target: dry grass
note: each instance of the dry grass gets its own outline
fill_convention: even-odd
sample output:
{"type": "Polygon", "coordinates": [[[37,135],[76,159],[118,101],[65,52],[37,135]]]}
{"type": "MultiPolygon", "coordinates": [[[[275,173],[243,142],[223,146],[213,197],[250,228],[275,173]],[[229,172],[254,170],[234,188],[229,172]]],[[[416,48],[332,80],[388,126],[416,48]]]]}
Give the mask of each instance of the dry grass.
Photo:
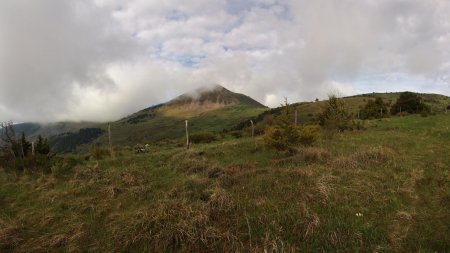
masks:
{"type": "Polygon", "coordinates": [[[326,150],[322,148],[314,147],[302,147],[297,149],[296,155],[306,162],[309,163],[325,162],[330,156],[330,153],[326,150]]]}
{"type": "Polygon", "coordinates": [[[367,147],[369,148],[364,148],[357,151],[353,154],[349,155],[339,155],[335,157],[328,162],[329,165],[335,168],[344,169],[371,168],[369,167],[379,165],[386,163],[391,160],[392,160],[394,156],[394,152],[390,148],[382,147],[367,147]]]}
{"type": "Polygon", "coordinates": [[[142,209],[131,213],[125,216],[121,215],[113,216],[109,217],[109,228],[112,232],[118,250],[142,250],[154,252],[166,252],[171,250],[175,250],[183,252],[234,252],[242,250],[242,243],[239,241],[240,235],[230,229],[235,226],[233,218],[237,207],[230,197],[221,191],[212,193],[209,202],[192,204],[181,200],[171,200],[161,201],[149,208],[142,209]]]}

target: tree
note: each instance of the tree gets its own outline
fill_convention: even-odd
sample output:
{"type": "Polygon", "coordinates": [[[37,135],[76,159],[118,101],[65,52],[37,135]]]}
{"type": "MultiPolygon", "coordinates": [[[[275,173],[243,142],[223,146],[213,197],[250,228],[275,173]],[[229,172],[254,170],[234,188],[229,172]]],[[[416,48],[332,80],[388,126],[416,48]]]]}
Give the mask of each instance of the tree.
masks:
{"type": "Polygon", "coordinates": [[[21,152],[23,152],[23,155],[25,158],[28,154],[31,148],[31,143],[27,141],[25,135],[23,131],[21,137],[19,141],[21,147],[19,148],[21,148],[21,152]]]}
{"type": "Polygon", "coordinates": [[[292,154],[295,149],[296,145],[300,144],[300,129],[295,125],[290,116],[291,108],[286,98],[281,114],[275,119],[274,126],[269,126],[264,137],[265,144],[270,147],[274,148],[281,151],[286,151],[292,154]]]}
{"type": "Polygon", "coordinates": [[[416,113],[427,112],[431,109],[424,103],[423,104],[422,98],[418,95],[414,93],[410,92],[403,92],[397,100],[395,104],[391,107],[391,114],[397,114],[401,112],[416,113]]]}
{"type": "Polygon", "coordinates": [[[4,156],[11,156],[15,158],[21,156],[20,148],[20,144],[16,137],[16,135],[12,122],[3,122],[1,123],[0,124],[0,144],[2,144],[1,148],[3,157],[4,156]]]}
{"type": "Polygon", "coordinates": [[[336,95],[330,94],[329,98],[325,107],[322,111],[318,116],[319,125],[327,129],[332,130],[336,130],[343,131],[348,129],[352,129],[352,116],[349,112],[343,100],[338,98],[336,95]]]}
{"type": "Polygon", "coordinates": [[[37,141],[36,148],[36,152],[39,154],[48,155],[50,151],[50,147],[47,139],[42,137],[43,136],[39,135],[37,141]]]}
{"type": "Polygon", "coordinates": [[[360,117],[363,119],[377,118],[381,118],[386,116],[388,111],[387,106],[380,97],[378,97],[374,100],[368,100],[366,104],[360,111],[360,117]]]}

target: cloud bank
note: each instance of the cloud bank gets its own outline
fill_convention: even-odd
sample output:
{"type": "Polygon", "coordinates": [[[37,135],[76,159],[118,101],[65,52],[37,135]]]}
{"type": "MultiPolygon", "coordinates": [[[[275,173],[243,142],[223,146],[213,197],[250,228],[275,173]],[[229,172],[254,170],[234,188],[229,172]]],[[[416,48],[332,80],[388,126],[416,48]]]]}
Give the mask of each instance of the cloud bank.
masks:
{"type": "Polygon", "coordinates": [[[20,0],[0,1],[0,120],[29,121],[80,120],[105,121],[117,119],[142,108],[165,101],[184,92],[206,85],[219,83],[232,90],[246,94],[269,106],[277,106],[285,96],[291,101],[309,100],[325,97],[330,90],[339,90],[344,96],[363,92],[408,90],[450,94],[450,2],[446,0],[255,0],[169,0],[165,1],[141,0],[120,1],[116,0],[79,1],[43,0],[32,1],[20,0]]]}

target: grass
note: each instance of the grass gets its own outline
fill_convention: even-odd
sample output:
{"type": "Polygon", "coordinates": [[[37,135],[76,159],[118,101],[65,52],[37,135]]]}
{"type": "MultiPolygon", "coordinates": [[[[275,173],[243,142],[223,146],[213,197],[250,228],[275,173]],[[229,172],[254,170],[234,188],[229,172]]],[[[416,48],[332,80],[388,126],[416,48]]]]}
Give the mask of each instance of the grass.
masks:
{"type": "Polygon", "coordinates": [[[261,138],[222,139],[214,143],[194,145],[188,150],[173,144],[152,146],[148,152],[140,155],[123,149],[115,159],[81,161],[62,173],[45,175],[14,174],[0,171],[0,252],[57,251],[134,252],[448,252],[450,248],[450,130],[450,113],[427,117],[413,116],[388,118],[366,122],[367,131],[337,133],[331,138],[326,134],[314,147],[300,148],[292,157],[263,148],[261,138]]]}

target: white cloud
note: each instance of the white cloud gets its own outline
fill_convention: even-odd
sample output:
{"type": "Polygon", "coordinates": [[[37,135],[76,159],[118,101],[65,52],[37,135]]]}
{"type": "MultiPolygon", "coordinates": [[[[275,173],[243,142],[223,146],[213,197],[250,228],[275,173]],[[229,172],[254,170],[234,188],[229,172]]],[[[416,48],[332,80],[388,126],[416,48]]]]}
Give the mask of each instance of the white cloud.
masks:
{"type": "Polygon", "coordinates": [[[142,108],[165,101],[181,93],[203,85],[219,83],[233,90],[245,93],[270,106],[276,106],[287,96],[290,102],[324,97],[335,88],[346,95],[377,90],[403,90],[406,86],[409,90],[441,92],[450,95],[450,3],[446,0],[345,0],[341,1],[329,0],[203,0],[181,1],[134,0],[126,1],[111,0],[79,1],[41,0],[36,1],[10,0],[0,2],[0,120],[41,121],[74,119],[95,120],[114,120],[142,108]],[[384,77],[402,75],[401,80],[384,77]]]}

